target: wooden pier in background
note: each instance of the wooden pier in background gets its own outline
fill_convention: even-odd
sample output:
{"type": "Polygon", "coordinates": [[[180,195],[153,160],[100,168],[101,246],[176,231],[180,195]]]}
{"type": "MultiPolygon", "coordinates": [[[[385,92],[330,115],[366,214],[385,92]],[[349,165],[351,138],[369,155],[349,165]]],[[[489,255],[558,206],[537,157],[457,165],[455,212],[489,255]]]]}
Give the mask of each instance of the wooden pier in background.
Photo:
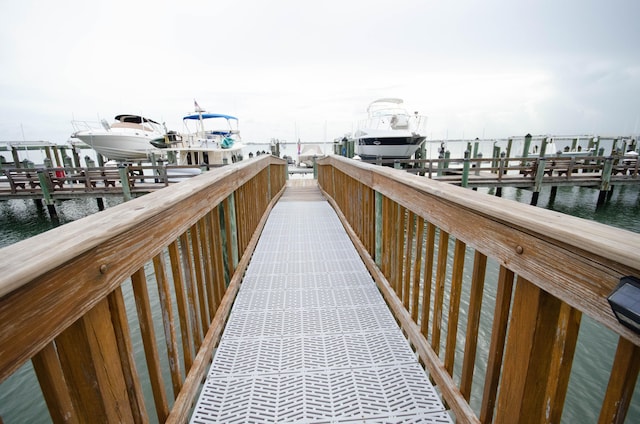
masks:
{"type": "Polygon", "coordinates": [[[167,166],[120,165],[116,167],[111,166],[37,168],[0,168],[0,200],[19,199],[31,199],[46,205],[52,217],[56,217],[55,204],[60,201],[79,198],[96,198],[100,210],[104,209],[103,199],[107,197],[120,197],[126,201],[139,196],[150,193],[199,174],[201,170],[198,166],[167,166]]]}
{"type": "Polygon", "coordinates": [[[558,187],[567,186],[589,187],[600,191],[598,205],[603,204],[614,186],[640,184],[638,155],[634,154],[614,156],[549,156],[526,158],[465,158],[457,159],[445,158],[425,160],[381,160],[369,162],[405,170],[410,173],[459,186],[475,189],[482,187],[496,189],[496,195],[501,196],[503,187],[511,187],[529,189],[533,191],[532,204],[537,204],[538,196],[543,187],[550,187],[553,196],[558,187]]]}

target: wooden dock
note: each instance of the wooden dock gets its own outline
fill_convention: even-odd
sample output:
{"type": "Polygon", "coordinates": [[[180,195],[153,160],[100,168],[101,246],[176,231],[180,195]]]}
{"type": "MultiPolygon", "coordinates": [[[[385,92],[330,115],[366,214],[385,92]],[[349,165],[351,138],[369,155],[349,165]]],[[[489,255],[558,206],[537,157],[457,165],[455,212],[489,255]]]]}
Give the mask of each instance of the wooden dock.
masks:
{"type": "Polygon", "coordinates": [[[55,204],[61,201],[79,198],[96,198],[100,210],[104,209],[103,199],[107,197],[118,197],[127,200],[162,189],[170,185],[184,180],[200,173],[200,167],[124,165],[116,167],[108,166],[37,168],[0,168],[0,200],[19,199],[30,199],[46,205],[52,218],[57,218],[55,204]]]}
{"type": "Polygon", "coordinates": [[[288,184],[284,194],[269,216],[246,272],[192,418],[191,423],[238,422],[386,422],[398,420],[405,422],[443,423],[452,422],[423,368],[421,367],[334,211],[319,191],[316,180],[311,184],[288,184]]]}
{"type": "Polygon", "coordinates": [[[282,420],[305,422],[429,422],[439,419],[466,423],[595,422],[639,421],[639,396],[632,396],[640,370],[640,335],[616,319],[607,299],[623,277],[640,277],[640,234],[524,205],[402,172],[330,155],[318,161],[318,193],[312,180],[287,181],[286,161],[267,155],[255,160],[238,162],[61,226],[1,250],[0,263],[0,383],[5,384],[28,362],[33,363],[33,397],[11,397],[12,412],[0,411],[0,422],[21,422],[20,411],[38,408],[33,398],[42,395],[47,406],[34,414],[50,415],[52,422],[179,423],[204,420],[264,422],[282,420]],[[610,366],[589,370],[590,384],[573,380],[578,361],[609,362],[610,366]],[[598,353],[577,336],[595,326],[607,336],[596,339],[598,353]]]}
{"type": "Polygon", "coordinates": [[[559,187],[567,186],[588,187],[599,190],[598,206],[602,204],[614,186],[640,184],[640,162],[636,153],[624,155],[610,156],[547,156],[527,158],[468,158],[456,159],[446,158],[427,160],[390,160],[369,162],[405,170],[410,173],[459,186],[475,189],[482,187],[496,189],[496,195],[501,196],[502,187],[510,187],[529,189],[533,191],[532,204],[537,204],[538,195],[543,188],[548,187],[554,192],[559,187]]]}

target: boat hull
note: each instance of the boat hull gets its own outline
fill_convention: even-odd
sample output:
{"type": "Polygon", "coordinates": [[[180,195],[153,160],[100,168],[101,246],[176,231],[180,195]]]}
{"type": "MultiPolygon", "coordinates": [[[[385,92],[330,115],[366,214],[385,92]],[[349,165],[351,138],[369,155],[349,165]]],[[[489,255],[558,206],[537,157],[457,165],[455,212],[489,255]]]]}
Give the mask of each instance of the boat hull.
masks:
{"type": "Polygon", "coordinates": [[[384,137],[380,136],[368,137],[363,137],[355,139],[355,152],[361,159],[368,160],[380,158],[383,159],[409,159],[420,147],[426,137],[417,135],[412,135],[408,136],[396,136],[384,137]]]}
{"type": "Polygon", "coordinates": [[[91,147],[97,152],[110,160],[122,161],[129,160],[147,159],[151,153],[159,153],[159,150],[154,148],[150,142],[158,137],[158,134],[153,133],[136,135],[137,134],[117,134],[112,132],[102,133],[89,131],[87,132],[80,132],[73,134],[73,137],[78,138],[91,147]]]}
{"type": "Polygon", "coordinates": [[[219,148],[181,148],[167,149],[166,152],[171,152],[175,159],[175,164],[186,166],[201,165],[199,166],[210,165],[222,165],[234,163],[242,158],[242,145],[239,142],[232,147],[227,149],[219,148]]]}

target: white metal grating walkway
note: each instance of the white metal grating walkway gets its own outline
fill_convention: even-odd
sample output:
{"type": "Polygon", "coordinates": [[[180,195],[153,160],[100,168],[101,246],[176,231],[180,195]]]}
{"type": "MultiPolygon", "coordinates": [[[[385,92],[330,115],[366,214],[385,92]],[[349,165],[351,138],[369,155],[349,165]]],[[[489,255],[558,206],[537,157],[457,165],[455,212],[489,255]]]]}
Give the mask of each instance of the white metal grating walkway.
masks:
{"type": "Polygon", "coordinates": [[[335,213],[327,202],[281,202],[273,208],[250,263],[192,418],[192,423],[232,422],[399,422],[450,423],[451,419],[424,371],[420,366],[335,213]]]}

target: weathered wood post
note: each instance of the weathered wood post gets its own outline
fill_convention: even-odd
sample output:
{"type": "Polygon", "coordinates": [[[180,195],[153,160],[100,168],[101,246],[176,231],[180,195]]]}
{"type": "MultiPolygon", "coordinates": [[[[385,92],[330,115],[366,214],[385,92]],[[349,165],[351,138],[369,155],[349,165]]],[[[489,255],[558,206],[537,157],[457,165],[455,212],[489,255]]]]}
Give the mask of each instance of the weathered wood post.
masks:
{"type": "Polygon", "coordinates": [[[12,145],[11,147],[11,151],[13,159],[14,165],[16,168],[20,168],[22,166],[21,165],[17,148],[15,148],[17,147],[12,145]]]}
{"type": "Polygon", "coordinates": [[[45,171],[45,169],[38,169],[37,172],[38,179],[40,184],[45,204],[51,218],[56,221],[58,220],[58,217],[54,202],[51,194],[52,184],[48,172],[45,171]]]}
{"type": "Polygon", "coordinates": [[[59,146],[55,145],[51,148],[53,149],[53,153],[57,167],[61,167],[65,166],[63,164],[62,157],[59,151],[59,146]]]}
{"type": "Polygon", "coordinates": [[[499,164],[500,162],[500,155],[501,157],[500,147],[494,144],[493,148],[492,155],[493,160],[491,165],[494,169],[500,166],[499,164]]]}
{"type": "Polygon", "coordinates": [[[612,156],[617,154],[617,147],[618,139],[616,138],[614,138],[612,142],[612,146],[610,154],[612,156]]]}
{"type": "Polygon", "coordinates": [[[122,164],[118,164],[118,169],[120,178],[120,182],[122,187],[123,193],[123,197],[126,202],[132,199],[132,196],[129,183],[128,167],[122,164]]]}
{"type": "Polygon", "coordinates": [[[483,156],[481,152],[477,154],[476,158],[478,159],[476,162],[475,175],[479,175],[482,164],[482,160],[483,156]]]}
{"type": "Polygon", "coordinates": [[[610,189],[610,179],[612,171],[613,165],[613,157],[609,155],[606,159],[603,167],[601,179],[600,190],[597,202],[597,207],[601,206],[606,202],[607,193],[610,189]]]}
{"type": "Polygon", "coordinates": [[[550,141],[547,137],[544,137],[541,142],[540,148],[539,151],[539,157],[544,157],[546,154],[546,148],[550,141]]]}
{"type": "Polygon", "coordinates": [[[314,180],[317,180],[318,178],[318,172],[317,157],[315,154],[313,157],[313,176],[314,180]]]}
{"type": "Polygon", "coordinates": [[[74,146],[72,150],[72,153],[74,165],[75,167],[80,168],[81,166],[80,156],[78,150],[80,149],[76,146],[74,146]]]}
{"type": "Polygon", "coordinates": [[[538,201],[539,193],[542,187],[542,183],[545,171],[546,160],[543,156],[538,159],[538,165],[536,171],[534,187],[530,204],[536,206],[538,201]]]}
{"type": "Polygon", "coordinates": [[[467,186],[468,188],[469,171],[470,167],[470,151],[466,150],[464,153],[463,169],[462,173],[461,186],[466,188],[467,186]]]}
{"type": "Polygon", "coordinates": [[[526,161],[525,159],[528,157],[529,152],[532,138],[531,134],[527,133],[529,134],[525,135],[523,149],[522,156],[523,162],[523,166],[526,161]]]}

